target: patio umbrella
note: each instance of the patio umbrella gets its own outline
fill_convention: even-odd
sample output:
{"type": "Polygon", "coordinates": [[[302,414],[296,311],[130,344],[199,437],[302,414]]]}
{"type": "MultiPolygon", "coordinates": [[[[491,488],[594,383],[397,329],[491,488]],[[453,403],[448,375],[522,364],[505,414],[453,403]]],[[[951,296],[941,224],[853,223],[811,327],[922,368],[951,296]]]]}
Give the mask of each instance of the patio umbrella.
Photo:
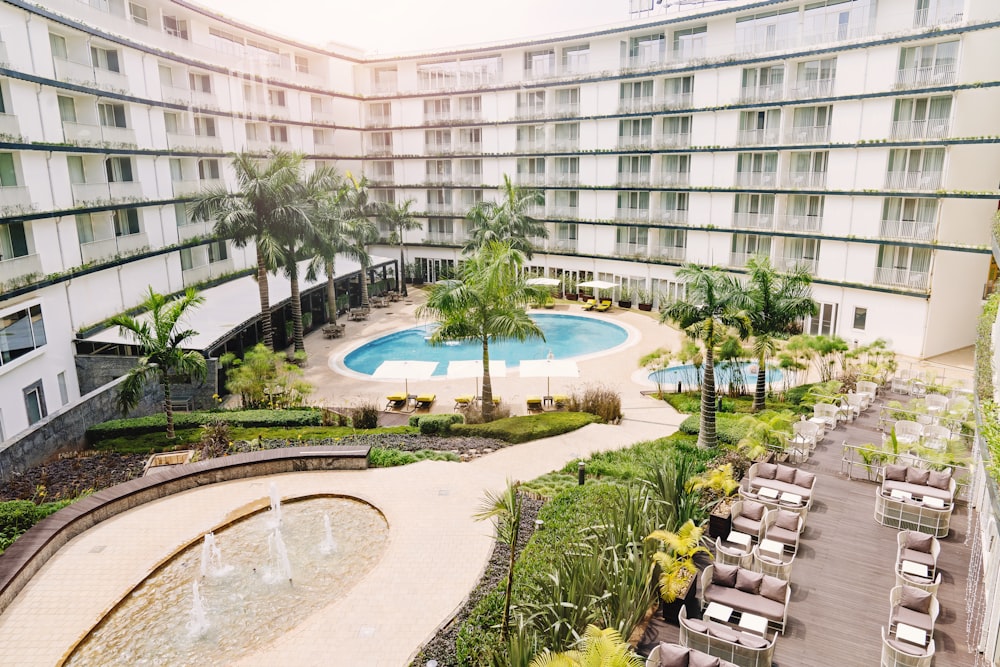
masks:
{"type": "Polygon", "coordinates": [[[593,280],[584,282],[578,283],[578,287],[589,288],[593,288],[595,291],[595,297],[598,290],[603,290],[612,289],[618,286],[617,284],[602,280],[593,280]]]}
{"type": "Polygon", "coordinates": [[[372,375],[374,379],[393,380],[404,379],[406,395],[409,395],[408,384],[408,379],[426,379],[432,376],[439,362],[407,360],[391,360],[382,362],[372,375]]]}
{"type": "Polygon", "coordinates": [[[537,277],[526,280],[526,284],[536,286],[556,286],[561,284],[560,279],[541,277],[537,277]]]}
{"type": "Polygon", "coordinates": [[[577,362],[572,360],[546,359],[539,360],[522,360],[519,367],[521,377],[547,377],[547,396],[551,394],[550,381],[552,377],[579,377],[579,370],[577,362]]]}
{"type": "MultiPolygon", "coordinates": [[[[479,395],[478,380],[483,374],[483,364],[481,359],[469,360],[453,361],[449,362],[447,370],[447,377],[450,379],[458,379],[472,377],[476,379],[476,391],[475,396],[479,395]]],[[[491,377],[506,377],[506,363],[502,360],[491,360],[489,363],[489,370],[491,377]]]]}

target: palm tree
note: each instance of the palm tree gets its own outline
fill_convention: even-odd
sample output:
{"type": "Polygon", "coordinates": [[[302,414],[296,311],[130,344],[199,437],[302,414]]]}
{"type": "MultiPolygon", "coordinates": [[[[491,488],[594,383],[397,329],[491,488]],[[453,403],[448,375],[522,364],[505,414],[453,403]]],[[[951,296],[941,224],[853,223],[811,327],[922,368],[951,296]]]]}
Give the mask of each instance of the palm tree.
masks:
{"type": "Polygon", "coordinates": [[[404,232],[410,230],[417,229],[422,226],[421,222],[414,217],[410,209],[414,203],[414,199],[409,199],[399,204],[395,205],[384,203],[379,212],[379,219],[393,228],[391,241],[397,243],[400,248],[400,274],[401,292],[403,296],[407,296],[406,279],[405,246],[404,232]]]}
{"type": "Polygon", "coordinates": [[[518,491],[518,486],[508,480],[507,487],[498,494],[487,491],[484,500],[474,518],[479,521],[492,519],[497,535],[497,539],[509,548],[509,557],[504,606],[501,629],[501,639],[506,639],[508,632],[517,543],[522,511],[522,498],[518,491]]]}
{"type": "Polygon", "coordinates": [[[523,189],[513,184],[508,175],[504,173],[504,183],[499,189],[501,194],[500,201],[482,202],[473,207],[467,215],[467,219],[472,222],[473,228],[471,236],[463,249],[463,253],[471,253],[492,241],[509,242],[514,249],[521,251],[527,259],[531,260],[533,250],[530,239],[534,237],[548,238],[548,231],[544,223],[540,222],[529,216],[526,212],[530,206],[544,203],[544,196],[541,191],[523,189]]]}
{"type": "Polygon", "coordinates": [[[151,287],[142,308],[150,313],[149,321],[136,319],[127,315],[119,315],[111,318],[111,324],[119,327],[121,334],[133,338],[142,352],[138,364],[128,372],[119,392],[118,403],[124,415],[137,406],[142,398],[145,386],[151,381],[156,380],[163,388],[166,423],[166,438],[171,439],[175,438],[171,386],[181,379],[204,380],[207,371],[205,358],[197,351],[182,349],[182,345],[198,333],[190,329],[178,330],[181,321],[187,310],[203,303],[204,299],[190,287],[180,298],[172,299],[157,293],[151,287]]]}
{"type": "Polygon", "coordinates": [[[624,641],[618,631],[612,628],[599,629],[596,625],[588,625],[585,632],[578,645],[578,649],[556,654],[547,649],[535,657],[529,667],[641,667],[644,663],[631,649],[628,643],[624,641]]]}
{"type": "Polygon", "coordinates": [[[288,207],[295,207],[295,193],[302,156],[297,154],[272,149],[265,160],[247,153],[240,153],[233,157],[232,165],[237,177],[238,190],[232,193],[223,188],[211,188],[200,193],[190,205],[192,217],[215,220],[215,235],[231,239],[236,246],[241,248],[253,242],[256,250],[257,278],[262,318],[263,342],[269,348],[274,348],[267,276],[268,272],[275,270],[279,263],[280,246],[272,232],[276,221],[288,213],[288,207]]]}
{"type": "Polygon", "coordinates": [[[694,559],[699,554],[711,555],[708,549],[701,544],[704,528],[695,524],[690,518],[678,528],[676,532],[665,530],[656,530],[648,536],[646,540],[658,540],[665,550],[654,553],[652,557],[655,564],[659,566],[660,574],[658,583],[661,597],[664,601],[669,603],[684,595],[692,583],[692,579],[697,575],[698,569],[694,559]]]}
{"type": "Polygon", "coordinates": [[[716,267],[706,268],[691,263],[677,270],[677,275],[685,282],[687,289],[686,297],[668,303],[661,308],[661,322],[670,321],[682,328],[692,338],[701,341],[704,347],[703,375],[702,379],[700,425],[698,445],[703,448],[713,448],[717,445],[716,426],[716,391],[714,375],[714,350],[717,340],[734,327],[742,338],[748,335],[750,324],[746,314],[738,310],[736,301],[739,286],[716,267]]]}
{"type": "Polygon", "coordinates": [[[350,240],[355,255],[361,262],[361,307],[369,307],[368,282],[368,271],[371,261],[366,248],[379,240],[378,228],[370,219],[379,213],[379,205],[369,199],[368,180],[363,176],[359,182],[348,173],[348,181],[340,197],[341,218],[345,226],[345,234],[350,240]]]}
{"type": "Polygon", "coordinates": [[[528,305],[546,297],[548,292],[546,287],[527,285],[522,270],[524,255],[509,243],[491,241],[459,267],[459,278],[438,281],[431,289],[426,303],[417,310],[418,317],[431,316],[441,324],[431,337],[432,343],[450,340],[481,341],[483,354],[482,408],[484,420],[490,421],[493,413],[492,387],[489,371],[489,341],[544,339],[542,331],[526,312],[528,305]]]}
{"type": "Polygon", "coordinates": [[[816,314],[818,306],[811,296],[811,275],[803,267],[797,267],[786,274],[778,274],[766,256],[755,256],[748,261],[748,279],[739,292],[737,302],[749,315],[753,336],[752,350],[757,360],[758,369],[752,410],[756,412],[764,409],[766,389],[766,360],[777,353],[779,339],[791,333],[796,322],[803,317],[816,314]]]}

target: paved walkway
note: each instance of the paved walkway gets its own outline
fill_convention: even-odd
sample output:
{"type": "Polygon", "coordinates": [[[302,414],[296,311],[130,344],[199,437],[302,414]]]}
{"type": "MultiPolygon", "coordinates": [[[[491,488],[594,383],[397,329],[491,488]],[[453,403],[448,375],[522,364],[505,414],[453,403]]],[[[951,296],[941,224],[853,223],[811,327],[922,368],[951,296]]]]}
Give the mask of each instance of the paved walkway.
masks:
{"type": "Polygon", "coordinates": [[[273,480],[284,498],[333,493],[361,498],[382,510],[390,528],[388,547],[379,565],[338,601],[308,617],[262,652],[245,658],[242,665],[327,665],[397,667],[406,664],[418,648],[461,604],[481,574],[493,546],[490,526],[472,519],[486,489],[500,490],[508,478],[526,480],[556,469],[571,459],[670,434],[682,417],[665,405],[637,395],[626,401],[626,414],[637,413],[641,420],[626,419],[620,426],[591,425],[569,434],[503,449],[469,463],[427,462],[396,468],[335,472],[296,473],[217,484],[156,501],[105,521],[73,540],[56,554],[0,618],[0,665],[56,665],[83,635],[154,567],[184,546],[252,509],[267,507],[269,483],[273,480]]]}

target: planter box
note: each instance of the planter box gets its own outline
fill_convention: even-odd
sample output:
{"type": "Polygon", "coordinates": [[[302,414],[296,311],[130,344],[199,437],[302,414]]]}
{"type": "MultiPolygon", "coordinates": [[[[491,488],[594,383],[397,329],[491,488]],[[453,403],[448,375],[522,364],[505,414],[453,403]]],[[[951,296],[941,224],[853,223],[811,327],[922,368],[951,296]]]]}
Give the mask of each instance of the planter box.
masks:
{"type": "Polygon", "coordinates": [[[638,304],[638,309],[642,311],[649,312],[652,310],[652,304],[647,304],[642,303],[638,304]]]}
{"type": "Polygon", "coordinates": [[[681,608],[686,608],[688,617],[697,617],[699,613],[698,603],[696,594],[697,588],[697,576],[692,578],[685,595],[676,599],[672,602],[668,603],[660,599],[660,613],[664,621],[673,625],[679,625],[679,614],[681,608]]]}
{"type": "Polygon", "coordinates": [[[576,301],[578,300],[578,294],[574,293],[567,293],[566,292],[565,297],[567,300],[576,301]]]}
{"type": "Polygon", "coordinates": [[[726,538],[731,531],[732,522],[731,519],[731,512],[727,509],[723,515],[714,513],[710,514],[709,519],[708,533],[712,538],[719,537],[726,538]]]}
{"type": "Polygon", "coordinates": [[[619,300],[618,303],[619,307],[627,309],[630,309],[632,306],[632,302],[629,300],[619,300]]]}

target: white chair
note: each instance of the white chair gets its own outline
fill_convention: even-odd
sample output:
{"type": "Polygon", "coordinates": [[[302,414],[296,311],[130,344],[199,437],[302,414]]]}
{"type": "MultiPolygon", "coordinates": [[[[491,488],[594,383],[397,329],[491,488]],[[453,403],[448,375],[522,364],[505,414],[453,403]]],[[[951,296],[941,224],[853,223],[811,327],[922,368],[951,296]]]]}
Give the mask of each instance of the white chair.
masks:
{"type": "Polygon", "coordinates": [[[793,436],[791,442],[798,444],[801,443],[808,444],[810,451],[815,450],[819,440],[820,425],[814,422],[808,421],[803,417],[800,421],[793,423],[793,436]]]}
{"type": "Polygon", "coordinates": [[[852,421],[860,416],[860,414],[866,410],[868,406],[864,396],[850,391],[846,397],[846,402],[852,413],[852,421]]]}
{"type": "Polygon", "coordinates": [[[939,451],[944,451],[947,447],[948,441],[952,439],[952,431],[946,427],[939,425],[932,424],[924,426],[922,436],[922,446],[939,451]]]}
{"type": "Polygon", "coordinates": [[[935,655],[935,645],[932,637],[924,647],[900,640],[895,637],[883,626],[881,630],[882,634],[882,651],[880,667],[930,667],[935,655]]]}
{"type": "Polygon", "coordinates": [[[894,427],[897,441],[900,445],[910,445],[918,443],[922,435],[924,426],[915,421],[903,420],[897,420],[894,427]]]}
{"type": "Polygon", "coordinates": [[[929,413],[935,416],[938,416],[947,410],[949,399],[945,396],[935,393],[931,393],[926,395],[924,399],[926,407],[929,413]]]}
{"type": "Polygon", "coordinates": [[[911,384],[911,378],[904,372],[892,378],[890,388],[893,393],[910,394],[911,384]]]}
{"type": "Polygon", "coordinates": [[[856,391],[858,394],[867,395],[869,406],[874,402],[877,392],[878,386],[875,382],[867,381],[858,381],[856,384],[856,391]]]}
{"type": "Polygon", "coordinates": [[[824,425],[826,429],[832,430],[836,429],[838,422],[838,415],[839,408],[834,405],[826,403],[817,403],[814,407],[814,418],[823,420],[824,425]]]}

